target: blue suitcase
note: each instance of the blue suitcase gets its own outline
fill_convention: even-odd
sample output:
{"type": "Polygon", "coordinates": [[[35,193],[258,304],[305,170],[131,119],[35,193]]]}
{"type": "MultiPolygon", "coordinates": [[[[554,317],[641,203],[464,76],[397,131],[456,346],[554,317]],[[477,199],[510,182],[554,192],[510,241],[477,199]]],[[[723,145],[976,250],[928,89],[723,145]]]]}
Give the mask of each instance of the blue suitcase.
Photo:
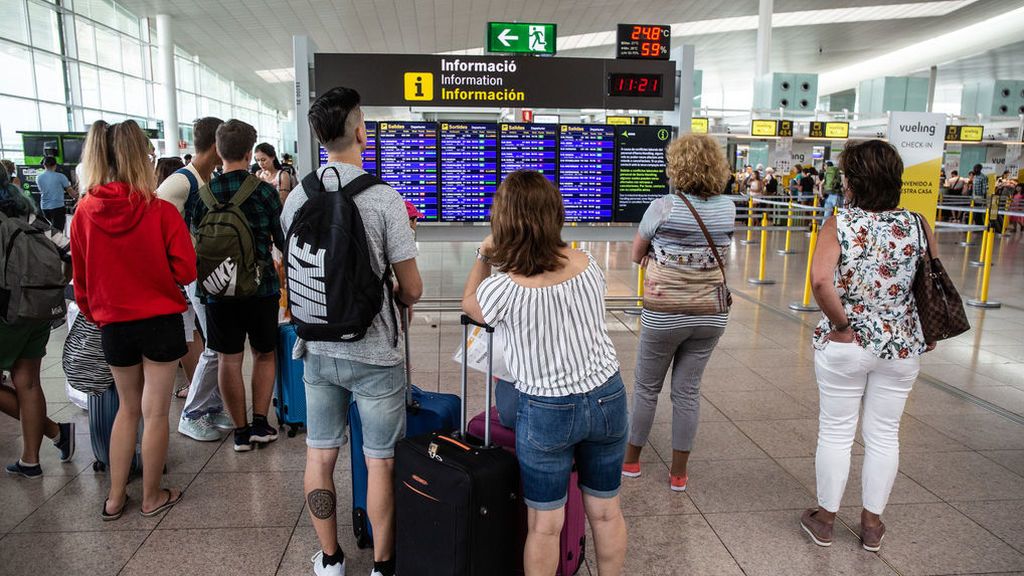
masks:
{"type": "MultiPolygon", "coordinates": [[[[91,444],[96,459],[92,466],[94,471],[106,471],[110,466],[109,452],[112,429],[116,415],[119,410],[119,398],[115,386],[110,386],[103,394],[89,394],[88,399],[88,419],[91,444]]],[[[142,462],[141,450],[142,422],[140,422],[135,455],[132,464],[132,472],[141,472],[142,462]]]]}
{"type": "MultiPolygon", "coordinates": [[[[407,395],[407,413],[406,436],[410,437],[437,431],[455,429],[459,424],[461,409],[461,403],[457,395],[422,391],[409,383],[407,395]]],[[[366,512],[366,505],[368,482],[368,471],[362,450],[363,440],[360,415],[356,404],[353,400],[349,407],[350,445],[353,497],[352,514],[354,534],[359,548],[367,548],[372,546],[372,528],[366,512]]],[[[409,337],[407,329],[405,333],[406,367],[407,384],[411,373],[411,366],[409,354],[409,337]]]]}
{"type": "Polygon", "coordinates": [[[293,438],[306,423],[306,402],[303,378],[303,361],[292,359],[292,351],[297,340],[295,326],[291,324],[280,324],[278,337],[274,403],[279,424],[288,427],[288,436],[293,438]]]}

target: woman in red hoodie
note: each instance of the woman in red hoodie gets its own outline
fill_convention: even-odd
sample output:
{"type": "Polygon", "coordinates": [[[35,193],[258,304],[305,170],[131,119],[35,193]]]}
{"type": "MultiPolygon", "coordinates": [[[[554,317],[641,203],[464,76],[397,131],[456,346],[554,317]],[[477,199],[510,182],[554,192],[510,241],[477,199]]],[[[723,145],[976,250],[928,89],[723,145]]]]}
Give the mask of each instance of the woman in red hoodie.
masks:
{"type": "Polygon", "coordinates": [[[101,515],[105,521],[120,518],[127,504],[126,488],[140,417],[145,423],[142,442],[143,470],[143,497],[140,508],[143,516],[154,516],[173,506],[181,497],[181,490],[161,489],[160,483],[168,446],[168,412],[177,363],[187,352],[181,313],[187,309],[180,287],[196,279],[196,258],[187,228],[173,205],[155,197],[155,174],[149,158],[150,142],[136,123],[131,120],[110,126],[94,125],[85,149],[83,153],[85,195],[79,203],[72,226],[72,255],[75,296],[82,313],[101,329],[104,354],[112,371],[120,402],[111,437],[110,462],[111,487],[101,515]]]}

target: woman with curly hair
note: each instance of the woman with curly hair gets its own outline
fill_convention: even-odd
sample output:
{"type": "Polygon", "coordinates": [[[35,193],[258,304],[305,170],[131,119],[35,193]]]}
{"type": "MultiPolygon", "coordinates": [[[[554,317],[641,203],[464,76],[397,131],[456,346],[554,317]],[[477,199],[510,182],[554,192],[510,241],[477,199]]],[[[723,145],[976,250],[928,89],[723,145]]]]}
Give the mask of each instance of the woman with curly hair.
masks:
{"type": "Polygon", "coordinates": [[[633,261],[648,268],[637,358],[631,429],[622,474],[628,477],[640,477],[640,455],[651,430],[659,396],[668,369],[672,364],[671,397],[673,405],[672,434],[673,455],[670,476],[670,489],[685,492],[687,485],[687,465],[698,426],[702,374],[727,323],[730,301],[724,275],[724,262],[729,252],[736,218],[736,207],[730,199],[721,195],[730,174],[723,151],[715,140],[705,135],[689,134],[676,140],[668,146],[666,170],[673,192],[653,201],[645,214],[633,243],[633,261]]]}

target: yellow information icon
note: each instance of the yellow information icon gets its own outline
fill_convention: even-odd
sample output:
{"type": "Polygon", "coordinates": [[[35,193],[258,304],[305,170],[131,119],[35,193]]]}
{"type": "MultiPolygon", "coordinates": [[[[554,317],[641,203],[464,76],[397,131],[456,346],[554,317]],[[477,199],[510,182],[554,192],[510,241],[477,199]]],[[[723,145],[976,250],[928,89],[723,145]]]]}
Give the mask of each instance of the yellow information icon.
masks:
{"type": "Polygon", "coordinates": [[[429,101],[434,99],[434,94],[433,85],[434,77],[433,73],[427,72],[408,72],[404,74],[404,96],[406,101],[429,101]]]}

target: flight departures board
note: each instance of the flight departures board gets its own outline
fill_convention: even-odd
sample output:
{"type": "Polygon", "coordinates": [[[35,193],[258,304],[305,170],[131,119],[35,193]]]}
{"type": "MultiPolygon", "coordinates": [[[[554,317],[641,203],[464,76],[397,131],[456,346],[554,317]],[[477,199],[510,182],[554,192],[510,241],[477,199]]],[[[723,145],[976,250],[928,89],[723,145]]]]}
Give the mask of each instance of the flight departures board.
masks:
{"type": "MultiPolygon", "coordinates": [[[[665,172],[665,149],[674,135],[670,127],[633,125],[500,123],[450,121],[434,122],[367,122],[367,148],[363,155],[364,169],[380,177],[424,213],[424,221],[461,222],[480,222],[489,220],[494,195],[503,178],[517,170],[535,170],[550,179],[561,191],[567,222],[638,222],[652,200],[670,191],[665,172]]],[[[322,152],[320,161],[326,161],[326,154],[322,152]]]]}

